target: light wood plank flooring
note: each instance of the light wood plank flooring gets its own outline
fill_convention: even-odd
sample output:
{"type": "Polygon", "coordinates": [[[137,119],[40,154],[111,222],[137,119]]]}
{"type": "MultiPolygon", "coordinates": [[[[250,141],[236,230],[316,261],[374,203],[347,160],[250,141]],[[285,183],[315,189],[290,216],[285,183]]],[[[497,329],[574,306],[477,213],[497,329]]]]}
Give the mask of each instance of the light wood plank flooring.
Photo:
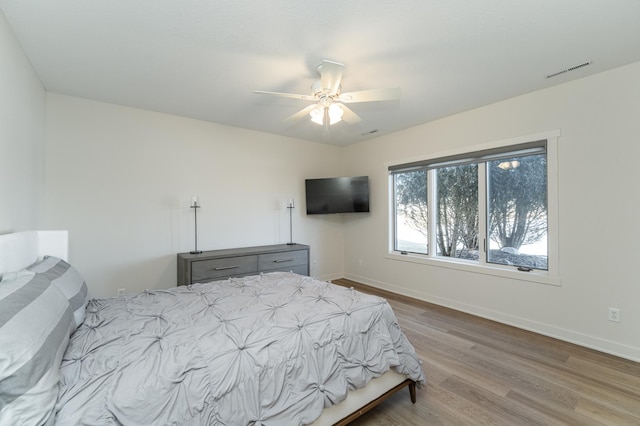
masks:
{"type": "Polygon", "coordinates": [[[384,297],[389,301],[402,327],[423,363],[428,385],[417,391],[417,403],[411,405],[408,390],[403,390],[354,422],[353,426],[397,425],[640,425],[640,364],[568,343],[425,302],[383,291],[341,278],[334,283],[384,297]]]}

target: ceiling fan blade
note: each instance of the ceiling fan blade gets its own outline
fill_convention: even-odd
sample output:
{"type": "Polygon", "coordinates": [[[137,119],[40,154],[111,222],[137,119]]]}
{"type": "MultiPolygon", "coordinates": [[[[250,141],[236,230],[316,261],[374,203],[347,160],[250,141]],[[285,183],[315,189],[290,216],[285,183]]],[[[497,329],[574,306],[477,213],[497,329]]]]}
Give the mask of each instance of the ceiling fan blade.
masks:
{"type": "Polygon", "coordinates": [[[314,96],[310,95],[293,94],[289,93],[272,92],[268,91],[262,91],[256,90],[252,93],[259,94],[273,95],[275,96],[291,98],[296,99],[312,101],[316,101],[317,100],[314,96]]]}
{"type": "Polygon", "coordinates": [[[317,104],[312,104],[299,111],[288,117],[283,121],[288,122],[290,122],[299,120],[303,118],[310,113],[313,109],[317,107],[317,104]]]}
{"type": "Polygon", "coordinates": [[[367,102],[376,101],[395,100],[401,97],[401,88],[387,88],[385,89],[376,89],[344,93],[339,96],[338,100],[345,103],[367,102]]]}
{"type": "Polygon", "coordinates": [[[353,124],[357,123],[361,121],[361,118],[354,112],[349,108],[345,105],[344,104],[340,105],[343,111],[342,120],[349,124],[353,124]]]}
{"type": "Polygon", "coordinates": [[[319,68],[319,72],[321,76],[321,88],[329,90],[331,94],[335,94],[340,86],[340,85],[344,70],[344,65],[339,63],[326,60],[325,59],[319,68]]]}

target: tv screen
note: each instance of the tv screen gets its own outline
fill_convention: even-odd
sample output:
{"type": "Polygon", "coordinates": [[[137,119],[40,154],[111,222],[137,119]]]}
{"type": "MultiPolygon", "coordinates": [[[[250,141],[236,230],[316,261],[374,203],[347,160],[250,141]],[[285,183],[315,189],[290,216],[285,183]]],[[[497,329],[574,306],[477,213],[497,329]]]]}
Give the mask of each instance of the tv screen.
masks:
{"type": "Polygon", "coordinates": [[[363,212],[369,212],[369,195],[368,176],[361,176],[357,177],[344,177],[313,179],[305,179],[306,195],[306,207],[308,215],[317,214],[329,214],[363,212]]]}

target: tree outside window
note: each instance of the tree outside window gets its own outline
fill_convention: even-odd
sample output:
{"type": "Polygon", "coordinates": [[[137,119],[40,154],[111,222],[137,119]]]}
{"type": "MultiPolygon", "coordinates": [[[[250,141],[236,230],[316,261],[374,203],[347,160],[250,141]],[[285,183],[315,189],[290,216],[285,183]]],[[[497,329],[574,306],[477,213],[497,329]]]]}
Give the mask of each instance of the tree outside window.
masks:
{"type": "Polygon", "coordinates": [[[437,256],[462,257],[477,256],[478,244],[478,164],[456,166],[439,168],[436,170],[437,190],[437,232],[436,237],[438,249],[437,256]]]}

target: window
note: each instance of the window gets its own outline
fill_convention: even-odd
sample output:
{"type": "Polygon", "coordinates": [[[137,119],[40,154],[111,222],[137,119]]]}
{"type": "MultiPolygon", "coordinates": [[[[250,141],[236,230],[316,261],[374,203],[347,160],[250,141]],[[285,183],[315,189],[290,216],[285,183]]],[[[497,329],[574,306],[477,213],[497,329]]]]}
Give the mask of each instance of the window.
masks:
{"type": "Polygon", "coordinates": [[[399,251],[428,254],[427,183],[426,170],[418,170],[404,173],[398,173],[394,175],[395,213],[395,240],[394,248],[399,251]]]}
{"type": "Polygon", "coordinates": [[[547,252],[548,218],[546,154],[536,154],[486,162],[487,184],[488,243],[487,262],[547,270],[547,252]]]}
{"type": "Polygon", "coordinates": [[[478,245],[478,163],[435,168],[436,190],[436,234],[437,248],[436,255],[457,258],[467,258],[477,251],[478,245]]]}
{"type": "Polygon", "coordinates": [[[470,152],[460,153],[389,167],[392,208],[392,242],[391,253],[431,261],[445,261],[450,268],[452,263],[468,267],[490,268],[494,272],[498,270],[549,276],[550,265],[556,265],[549,255],[555,255],[556,231],[555,175],[555,137],[496,144],[470,152]]]}

